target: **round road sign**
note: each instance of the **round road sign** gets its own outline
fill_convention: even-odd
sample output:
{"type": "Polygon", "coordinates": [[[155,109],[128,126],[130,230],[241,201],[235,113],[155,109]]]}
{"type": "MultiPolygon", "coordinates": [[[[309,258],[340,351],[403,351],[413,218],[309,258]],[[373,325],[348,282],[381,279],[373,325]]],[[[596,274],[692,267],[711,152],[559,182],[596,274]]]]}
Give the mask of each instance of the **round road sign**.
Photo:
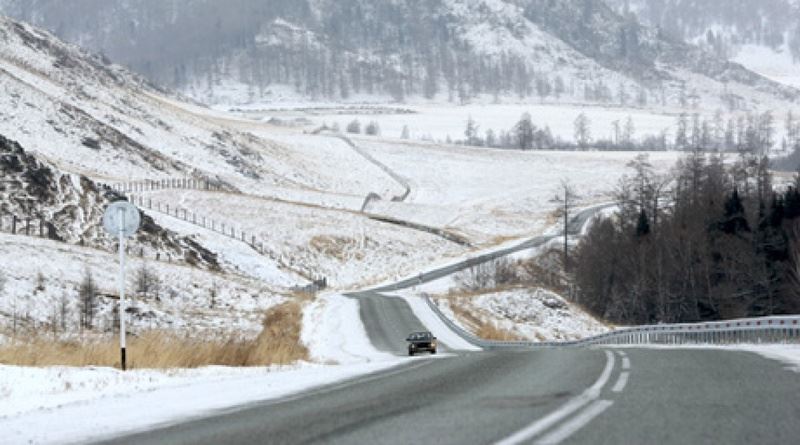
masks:
{"type": "Polygon", "coordinates": [[[130,237],[139,229],[140,221],[140,217],[139,210],[133,205],[126,201],[117,201],[108,206],[103,217],[103,225],[105,229],[109,234],[117,236],[121,234],[126,237],[130,237]]]}

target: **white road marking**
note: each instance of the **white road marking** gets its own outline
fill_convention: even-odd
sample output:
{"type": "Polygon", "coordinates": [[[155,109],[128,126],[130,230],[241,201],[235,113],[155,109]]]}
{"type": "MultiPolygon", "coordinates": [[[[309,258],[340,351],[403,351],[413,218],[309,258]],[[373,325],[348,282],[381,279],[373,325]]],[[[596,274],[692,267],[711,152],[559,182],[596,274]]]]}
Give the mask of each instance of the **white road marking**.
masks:
{"type": "Polygon", "coordinates": [[[597,400],[579,414],[563,424],[557,429],[543,437],[543,438],[535,443],[539,444],[556,444],[560,443],[571,436],[615,403],[608,400],[597,400]]]}
{"type": "Polygon", "coordinates": [[[627,356],[626,352],[622,351],[617,351],[617,352],[620,356],[621,357],[625,357],[627,356]]]}
{"type": "Polygon", "coordinates": [[[605,351],[607,360],[605,367],[597,381],[593,385],[578,396],[570,400],[559,408],[551,413],[508,437],[497,442],[496,445],[514,445],[528,441],[551,427],[555,424],[598,398],[601,390],[609,380],[613,370],[615,361],[614,354],[609,351],[605,351]]]}
{"type": "Polygon", "coordinates": [[[623,357],[622,362],[622,369],[625,370],[630,370],[631,365],[630,360],[628,357],[623,357]]]}
{"type": "Polygon", "coordinates": [[[622,392],[627,384],[629,376],[629,371],[622,371],[616,383],[612,389],[613,392],[618,393],[622,392]]]}

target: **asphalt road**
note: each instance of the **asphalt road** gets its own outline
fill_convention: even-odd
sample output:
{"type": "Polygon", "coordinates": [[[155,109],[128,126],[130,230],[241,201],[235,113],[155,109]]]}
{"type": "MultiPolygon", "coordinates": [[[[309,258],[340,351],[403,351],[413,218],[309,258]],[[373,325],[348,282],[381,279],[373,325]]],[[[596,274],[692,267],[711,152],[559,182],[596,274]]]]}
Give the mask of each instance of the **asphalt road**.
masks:
{"type": "Polygon", "coordinates": [[[515,352],[492,352],[410,359],[408,365],[286,399],[252,405],[185,423],[106,442],[114,444],[471,444],[555,443],[598,444],[687,444],[716,443],[734,444],[797,443],[800,436],[800,378],[777,363],[749,353],[693,350],[613,350],[576,348],[515,352]]]}
{"type": "MultiPolygon", "coordinates": [[[[371,293],[353,295],[359,300],[360,315],[371,342],[377,349],[399,355],[407,355],[407,344],[404,339],[412,332],[427,330],[423,324],[418,320],[405,300],[398,298],[390,298],[371,293]]],[[[446,351],[443,347],[441,351],[446,351]]]]}
{"type": "MultiPolygon", "coordinates": [[[[377,293],[409,288],[416,285],[436,280],[477,265],[484,263],[522,251],[542,246],[553,239],[564,236],[562,230],[562,234],[556,235],[539,236],[525,241],[517,245],[485,254],[476,256],[455,264],[421,274],[417,277],[402,280],[392,284],[371,289],[359,293],[356,295],[367,296],[370,292],[377,293]]],[[[606,204],[583,210],[570,219],[567,228],[567,235],[578,236],[586,223],[600,211],[614,204],[606,204]]]]}
{"type": "MultiPolygon", "coordinates": [[[[737,444],[800,443],[800,374],[786,370],[781,364],[750,353],[707,350],[564,348],[527,351],[457,352],[408,359],[407,365],[278,400],[251,404],[171,426],[111,440],[109,444],[485,444],[550,443],[601,444],[691,444],[714,443],[737,444]]],[[[404,356],[406,334],[424,328],[403,299],[382,297],[379,292],[396,288],[392,286],[350,295],[360,301],[361,318],[375,347],[404,356]]],[[[472,265],[466,262],[426,274],[422,281],[432,280],[472,265]]],[[[550,238],[537,238],[499,255],[538,246],[550,238]]],[[[583,214],[570,228],[577,231],[592,214],[583,214]]],[[[419,280],[409,280],[398,287],[416,285],[419,280]]],[[[471,261],[490,261],[489,255],[471,261]]]]}

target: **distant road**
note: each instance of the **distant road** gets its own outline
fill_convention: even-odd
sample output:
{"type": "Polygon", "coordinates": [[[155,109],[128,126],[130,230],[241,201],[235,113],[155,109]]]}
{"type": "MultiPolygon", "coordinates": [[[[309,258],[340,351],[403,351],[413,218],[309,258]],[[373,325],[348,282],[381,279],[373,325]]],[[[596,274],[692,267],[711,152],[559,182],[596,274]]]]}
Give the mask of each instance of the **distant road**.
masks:
{"type": "MultiPolygon", "coordinates": [[[[800,443],[800,374],[787,371],[781,364],[750,353],[713,350],[592,349],[567,348],[529,351],[499,351],[470,353],[453,351],[434,357],[411,358],[404,366],[278,400],[252,404],[172,426],[112,440],[109,444],[480,444],[556,443],[603,444],[800,443]]],[[[351,295],[360,301],[361,316],[373,344],[379,349],[405,356],[405,335],[424,328],[404,299],[381,297],[381,293],[419,284],[419,278],[351,295]]],[[[517,246],[424,274],[423,281],[435,280],[481,262],[546,243],[554,237],[539,237],[517,246]]],[[[568,227],[576,235],[597,209],[580,213],[568,227]]]]}

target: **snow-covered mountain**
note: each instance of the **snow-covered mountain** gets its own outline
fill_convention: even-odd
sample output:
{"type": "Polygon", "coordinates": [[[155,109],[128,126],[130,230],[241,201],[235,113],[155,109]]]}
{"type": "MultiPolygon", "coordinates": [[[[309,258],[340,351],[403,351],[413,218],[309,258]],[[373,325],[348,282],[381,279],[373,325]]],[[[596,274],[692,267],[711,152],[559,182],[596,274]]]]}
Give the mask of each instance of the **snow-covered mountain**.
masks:
{"type": "Polygon", "coordinates": [[[730,108],[766,107],[771,100],[797,101],[798,92],[769,81],[721,58],[640,24],[632,16],[617,13],[600,0],[451,0],[374,2],[365,0],[237,0],[223,3],[205,0],[178,0],[150,2],[74,0],[68,4],[52,0],[2,0],[0,6],[4,12],[52,30],[65,39],[108,55],[112,60],[128,65],[161,85],[177,88],[198,100],[209,103],[242,104],[279,100],[430,100],[464,102],[482,98],[500,100],[539,98],[587,102],[686,106],[691,100],[717,103],[730,108]]]}
{"type": "Polygon", "coordinates": [[[800,19],[800,3],[795,0],[606,0],[619,14],[635,14],[639,20],[648,25],[658,27],[666,34],[688,41],[723,58],[731,59],[765,76],[796,87],[800,86],[800,19]]]}
{"type": "Polygon", "coordinates": [[[299,129],[240,119],[172,99],[133,75],[33,27],[7,19],[0,19],[0,107],[8,111],[0,115],[0,134],[19,143],[28,153],[64,172],[105,183],[192,178],[222,183],[222,192],[162,189],[147,196],[172,209],[171,216],[148,210],[157,223],[195,240],[217,254],[225,268],[278,285],[303,284],[306,278],[326,277],[331,285],[385,277],[386,270],[364,267],[369,264],[395,265],[398,270],[409,270],[421,261],[431,261],[444,254],[460,252],[464,247],[435,235],[369,219],[357,213],[368,194],[387,200],[403,194],[406,187],[379,165],[337,137],[306,135],[299,129]],[[203,216],[193,225],[173,217],[177,208],[203,216]],[[264,245],[264,252],[256,251],[242,241],[256,242],[264,245]],[[238,240],[218,236],[224,226],[227,234],[235,233],[238,240]]]}
{"type": "Polygon", "coordinates": [[[224,118],[186,110],[192,106],[177,103],[140,78],[74,46],[63,43],[51,34],[5,18],[0,19],[0,110],[9,110],[0,113],[0,134],[20,143],[26,150],[48,160],[63,170],[105,182],[186,177],[219,181],[229,190],[244,189],[259,195],[277,188],[301,188],[309,190],[331,190],[363,197],[370,192],[390,193],[396,184],[376,167],[364,162],[354,168],[353,175],[344,175],[318,155],[337,158],[337,149],[354,158],[360,159],[342,147],[329,143],[310,154],[265,137],[257,137],[245,129],[240,132],[224,118]]]}

